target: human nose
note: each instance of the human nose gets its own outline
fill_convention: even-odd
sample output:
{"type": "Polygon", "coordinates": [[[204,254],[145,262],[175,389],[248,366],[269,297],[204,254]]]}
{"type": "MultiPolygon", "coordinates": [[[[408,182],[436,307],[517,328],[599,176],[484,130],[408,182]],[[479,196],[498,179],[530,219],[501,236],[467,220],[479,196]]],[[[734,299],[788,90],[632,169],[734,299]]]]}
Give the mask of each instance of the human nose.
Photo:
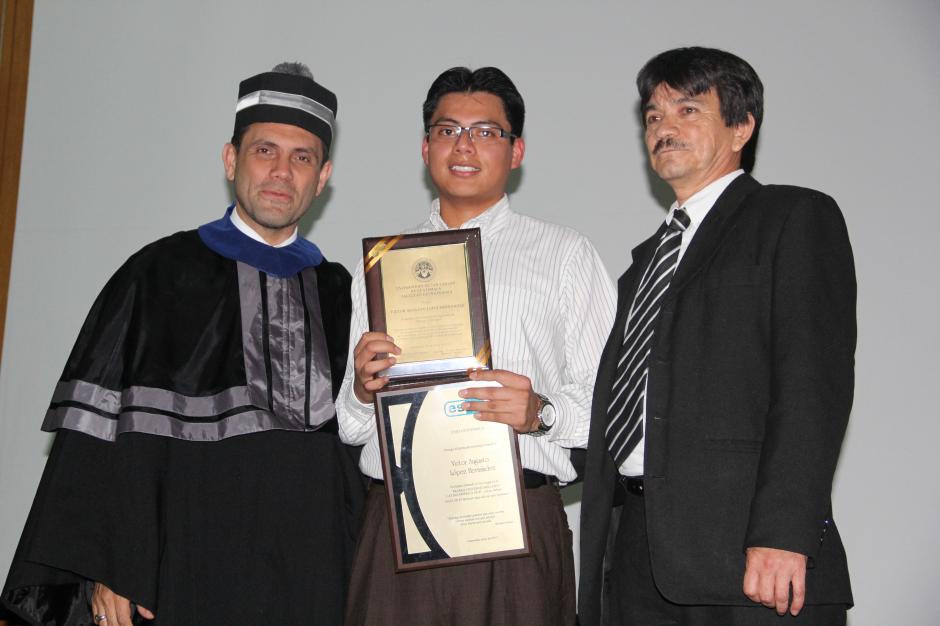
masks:
{"type": "Polygon", "coordinates": [[[279,154],[273,163],[271,175],[274,177],[284,179],[288,179],[292,178],[291,157],[289,154],[279,154]]]}
{"type": "Polygon", "coordinates": [[[678,135],[678,127],[674,116],[666,114],[657,122],[653,130],[655,138],[672,137],[678,135]]]}
{"type": "Polygon", "coordinates": [[[455,142],[454,150],[459,152],[468,151],[474,151],[475,149],[471,136],[471,130],[467,128],[463,128],[457,138],[455,142]]]}

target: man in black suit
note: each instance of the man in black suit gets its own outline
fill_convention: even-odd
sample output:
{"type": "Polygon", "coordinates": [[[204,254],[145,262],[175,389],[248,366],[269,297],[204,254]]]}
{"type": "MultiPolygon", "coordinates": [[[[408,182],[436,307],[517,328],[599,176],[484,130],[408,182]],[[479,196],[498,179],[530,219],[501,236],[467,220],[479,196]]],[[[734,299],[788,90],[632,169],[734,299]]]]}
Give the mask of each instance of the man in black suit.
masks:
{"type": "Polygon", "coordinates": [[[632,265],[619,280],[619,310],[596,379],[583,497],[579,610],[582,624],[692,625],[843,624],[852,599],[845,554],[831,514],[831,484],[853,399],[856,287],[853,258],[844,221],[836,202],[818,191],[788,186],[764,186],[748,175],[763,111],[763,86],[753,69],[742,58],[714,49],[684,48],[664,52],[646,63],[637,80],[646,131],[645,139],[652,167],[673,189],[676,199],[659,231],[634,250],[632,265]],[[619,528],[612,532],[611,517],[619,517],[619,528]]]}

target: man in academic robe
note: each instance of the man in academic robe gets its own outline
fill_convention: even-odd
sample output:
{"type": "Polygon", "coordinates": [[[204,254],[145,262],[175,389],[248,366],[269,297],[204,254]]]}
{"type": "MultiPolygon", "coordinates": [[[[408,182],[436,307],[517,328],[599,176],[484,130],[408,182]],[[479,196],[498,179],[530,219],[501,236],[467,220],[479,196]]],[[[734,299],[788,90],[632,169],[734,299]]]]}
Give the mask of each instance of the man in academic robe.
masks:
{"type": "Polygon", "coordinates": [[[737,56],[715,49],[684,48],[661,53],[646,64],[637,78],[651,168],[673,189],[676,199],[656,234],[633,250],[633,264],[620,279],[618,311],[596,380],[582,507],[580,614],[582,624],[749,626],[784,623],[830,626],[844,623],[852,598],[845,554],[830,508],[832,481],[853,398],[856,285],[852,253],[842,214],[832,198],[808,188],[760,184],[748,174],[763,110],[763,87],[752,67],[737,56]],[[612,504],[619,502],[619,528],[608,550],[612,504]]]}
{"type": "Polygon", "coordinates": [[[287,63],[241,82],[232,141],[223,147],[223,164],[237,199],[220,220],[155,241],[132,256],[108,282],[91,309],[55,391],[42,428],[57,434],[3,593],[3,603],[32,624],[121,626],[149,618],[163,624],[341,624],[349,568],[363,488],[352,451],[338,440],[334,403],[344,371],[348,336],[350,275],[341,265],[327,261],[317,246],[298,235],[297,224],[329,179],[333,165],[329,158],[337,100],[302,64],[287,63]]]}

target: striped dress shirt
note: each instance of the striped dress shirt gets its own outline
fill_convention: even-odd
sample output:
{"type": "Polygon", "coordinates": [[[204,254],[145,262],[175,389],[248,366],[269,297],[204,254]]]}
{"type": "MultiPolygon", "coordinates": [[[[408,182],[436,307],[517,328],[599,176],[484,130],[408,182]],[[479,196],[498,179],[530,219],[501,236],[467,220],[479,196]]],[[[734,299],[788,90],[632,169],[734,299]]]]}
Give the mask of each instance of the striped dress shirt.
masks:
{"type": "MultiPolygon", "coordinates": [[[[541,437],[519,436],[522,467],[569,482],[576,478],[568,449],[586,446],[589,429],[592,391],[600,356],[612,326],[616,300],[614,286],[595,248],[585,237],[571,229],[512,212],[506,195],[495,205],[460,227],[467,228],[480,227],[493,366],[529,377],[534,390],[547,396],[555,408],[555,421],[549,433],[541,437]]],[[[355,376],[353,351],[362,334],[369,329],[362,264],[360,260],[353,278],[349,360],[336,406],[341,440],[354,445],[365,445],[360,460],[360,470],[371,478],[383,478],[373,406],[360,403],[352,389],[355,376]]],[[[428,220],[409,232],[429,232],[449,229],[440,215],[439,200],[434,200],[428,220]]]]}

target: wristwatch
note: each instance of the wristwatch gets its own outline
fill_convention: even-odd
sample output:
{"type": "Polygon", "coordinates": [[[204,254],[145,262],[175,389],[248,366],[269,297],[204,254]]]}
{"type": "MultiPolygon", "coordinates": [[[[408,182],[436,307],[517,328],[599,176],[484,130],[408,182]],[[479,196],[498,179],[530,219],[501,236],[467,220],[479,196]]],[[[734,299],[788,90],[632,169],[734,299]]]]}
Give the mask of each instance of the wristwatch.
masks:
{"type": "Polygon", "coordinates": [[[540,403],[536,415],[538,422],[538,428],[526,434],[537,437],[541,436],[549,432],[553,426],[555,421],[555,416],[554,407],[550,400],[543,394],[538,393],[534,394],[539,398],[540,403]]]}

